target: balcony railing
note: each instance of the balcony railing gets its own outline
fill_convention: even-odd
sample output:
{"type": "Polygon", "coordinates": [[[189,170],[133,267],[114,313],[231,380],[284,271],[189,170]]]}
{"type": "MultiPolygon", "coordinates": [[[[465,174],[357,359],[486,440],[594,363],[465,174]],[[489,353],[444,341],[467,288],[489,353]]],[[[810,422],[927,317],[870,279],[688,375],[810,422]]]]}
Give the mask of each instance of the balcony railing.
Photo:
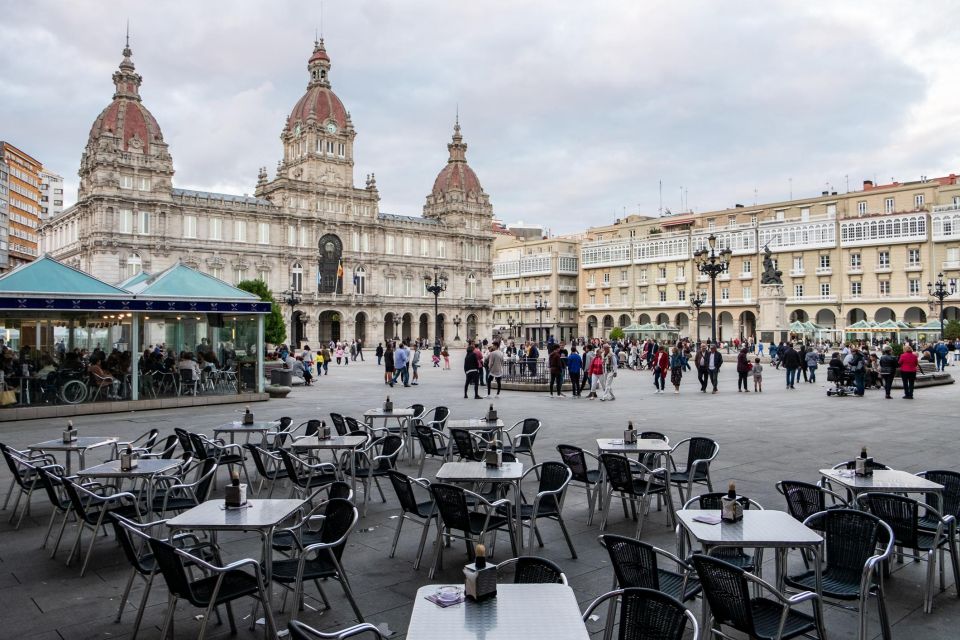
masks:
{"type": "Polygon", "coordinates": [[[789,273],[790,277],[803,277],[805,274],[805,270],[803,269],[791,269],[789,273]]]}
{"type": "Polygon", "coordinates": [[[655,283],[659,285],[666,284],[667,282],[667,278],[665,277],[659,277],[655,279],[655,283]]]}
{"type": "Polygon", "coordinates": [[[922,263],[908,263],[905,267],[905,271],[922,271],[923,268],[922,263]]]}
{"type": "Polygon", "coordinates": [[[847,269],[847,274],[862,274],[863,270],[862,266],[858,265],[854,266],[855,265],[850,265],[847,269]]]}
{"type": "Polygon", "coordinates": [[[944,261],[942,264],[942,268],[946,270],[949,269],[960,269],[960,261],[944,261]]]}
{"type": "Polygon", "coordinates": [[[832,273],[832,267],[827,266],[829,267],[817,267],[816,270],[816,275],[831,275],[832,273]]]}
{"type": "Polygon", "coordinates": [[[891,264],[878,264],[875,268],[876,273],[877,272],[890,272],[892,269],[890,265],[891,264]]]}
{"type": "Polygon", "coordinates": [[[741,272],[738,277],[742,280],[748,279],[752,279],[754,276],[753,272],[741,272]]]}

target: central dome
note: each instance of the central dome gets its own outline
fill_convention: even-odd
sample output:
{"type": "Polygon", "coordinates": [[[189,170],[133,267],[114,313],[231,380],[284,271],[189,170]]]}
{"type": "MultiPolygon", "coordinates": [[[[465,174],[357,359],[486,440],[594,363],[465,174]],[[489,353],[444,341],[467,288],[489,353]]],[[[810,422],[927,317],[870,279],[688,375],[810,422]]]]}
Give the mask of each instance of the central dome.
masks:
{"type": "Polygon", "coordinates": [[[123,51],[123,60],[113,78],[116,88],[112,102],[101,112],[92,125],[88,139],[88,146],[97,144],[101,138],[107,137],[114,138],[118,148],[123,151],[141,152],[147,154],[153,153],[151,147],[153,143],[163,143],[162,133],[156,120],[142,102],[139,93],[139,89],[142,79],[136,72],[131,58],[132,54],[128,44],[123,51]]]}
{"type": "Polygon", "coordinates": [[[333,120],[339,128],[346,128],[348,124],[348,116],[344,105],[331,89],[329,79],[330,60],[322,39],[316,42],[311,56],[308,61],[308,69],[310,77],[306,93],[300,98],[292,110],[288,119],[288,128],[292,128],[299,124],[307,124],[308,120],[313,119],[316,123],[323,124],[333,120]]]}

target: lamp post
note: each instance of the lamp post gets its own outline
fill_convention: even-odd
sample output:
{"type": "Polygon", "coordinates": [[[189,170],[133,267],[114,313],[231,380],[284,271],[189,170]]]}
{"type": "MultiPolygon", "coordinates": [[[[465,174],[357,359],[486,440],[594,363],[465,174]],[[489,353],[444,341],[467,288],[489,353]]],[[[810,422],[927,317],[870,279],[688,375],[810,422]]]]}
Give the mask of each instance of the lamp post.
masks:
{"type": "Polygon", "coordinates": [[[952,293],[943,279],[943,273],[938,273],[936,283],[928,283],[928,294],[938,301],[939,305],[940,339],[944,339],[944,313],[943,300],[952,293]]]}
{"type": "Polygon", "coordinates": [[[713,344],[717,344],[716,309],[716,278],[728,270],[730,259],[732,252],[729,248],[717,251],[715,234],[711,234],[708,238],[708,248],[700,249],[694,253],[694,261],[699,272],[708,276],[711,281],[711,292],[710,296],[711,308],[711,340],[713,344]]]}
{"type": "Polygon", "coordinates": [[[393,317],[393,322],[395,329],[394,340],[399,340],[399,326],[401,323],[401,319],[398,313],[394,312],[393,317]]]}
{"type": "Polygon", "coordinates": [[[543,311],[548,307],[548,303],[540,295],[535,300],[535,308],[538,312],[539,316],[538,327],[538,346],[542,347],[543,343],[542,337],[543,325],[543,311]]]}
{"type": "MultiPolygon", "coordinates": [[[[434,316],[435,330],[435,334],[437,334],[438,316],[438,299],[440,294],[446,290],[447,282],[447,278],[435,269],[432,280],[429,274],[424,276],[425,286],[426,291],[434,295],[435,299],[435,312],[434,316]]],[[[435,335],[435,340],[439,339],[439,335],[435,335]]]]}
{"type": "MultiPolygon", "coordinates": [[[[283,302],[290,306],[291,318],[291,331],[290,342],[299,342],[298,332],[296,325],[296,320],[294,314],[294,309],[302,300],[300,293],[291,286],[291,287],[282,293],[283,298],[283,302]]],[[[300,346],[291,344],[291,346],[300,346]]]]}
{"type": "Polygon", "coordinates": [[[462,321],[461,317],[458,315],[456,315],[453,320],[455,327],[456,334],[455,337],[455,341],[459,342],[460,339],[459,334],[459,327],[462,321]]]}
{"type": "Polygon", "coordinates": [[[509,334],[508,339],[513,339],[513,328],[515,324],[515,322],[512,316],[513,315],[508,315],[507,323],[509,328],[509,334]]]}
{"type": "Polygon", "coordinates": [[[687,295],[694,310],[694,320],[696,324],[697,336],[697,343],[699,344],[701,339],[700,332],[699,315],[700,309],[706,301],[706,292],[699,289],[697,289],[687,295]]]}

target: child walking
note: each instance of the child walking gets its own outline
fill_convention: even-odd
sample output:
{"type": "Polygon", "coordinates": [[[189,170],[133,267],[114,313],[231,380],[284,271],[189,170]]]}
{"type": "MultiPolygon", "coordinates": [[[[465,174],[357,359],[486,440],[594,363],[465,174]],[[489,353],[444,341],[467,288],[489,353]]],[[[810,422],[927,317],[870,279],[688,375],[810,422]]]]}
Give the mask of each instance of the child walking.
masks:
{"type": "Polygon", "coordinates": [[[752,370],[752,373],[754,385],[754,392],[762,392],[762,369],[763,369],[759,356],[755,360],[752,370]]]}

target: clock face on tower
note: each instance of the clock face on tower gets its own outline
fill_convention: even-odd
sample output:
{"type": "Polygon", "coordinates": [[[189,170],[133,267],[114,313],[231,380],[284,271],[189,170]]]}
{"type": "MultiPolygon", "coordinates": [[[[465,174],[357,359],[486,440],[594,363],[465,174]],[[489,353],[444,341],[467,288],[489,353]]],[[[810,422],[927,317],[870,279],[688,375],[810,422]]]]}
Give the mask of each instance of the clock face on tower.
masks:
{"type": "Polygon", "coordinates": [[[338,130],[337,125],[333,122],[329,122],[326,126],[326,130],[331,134],[335,134],[338,130]]]}

